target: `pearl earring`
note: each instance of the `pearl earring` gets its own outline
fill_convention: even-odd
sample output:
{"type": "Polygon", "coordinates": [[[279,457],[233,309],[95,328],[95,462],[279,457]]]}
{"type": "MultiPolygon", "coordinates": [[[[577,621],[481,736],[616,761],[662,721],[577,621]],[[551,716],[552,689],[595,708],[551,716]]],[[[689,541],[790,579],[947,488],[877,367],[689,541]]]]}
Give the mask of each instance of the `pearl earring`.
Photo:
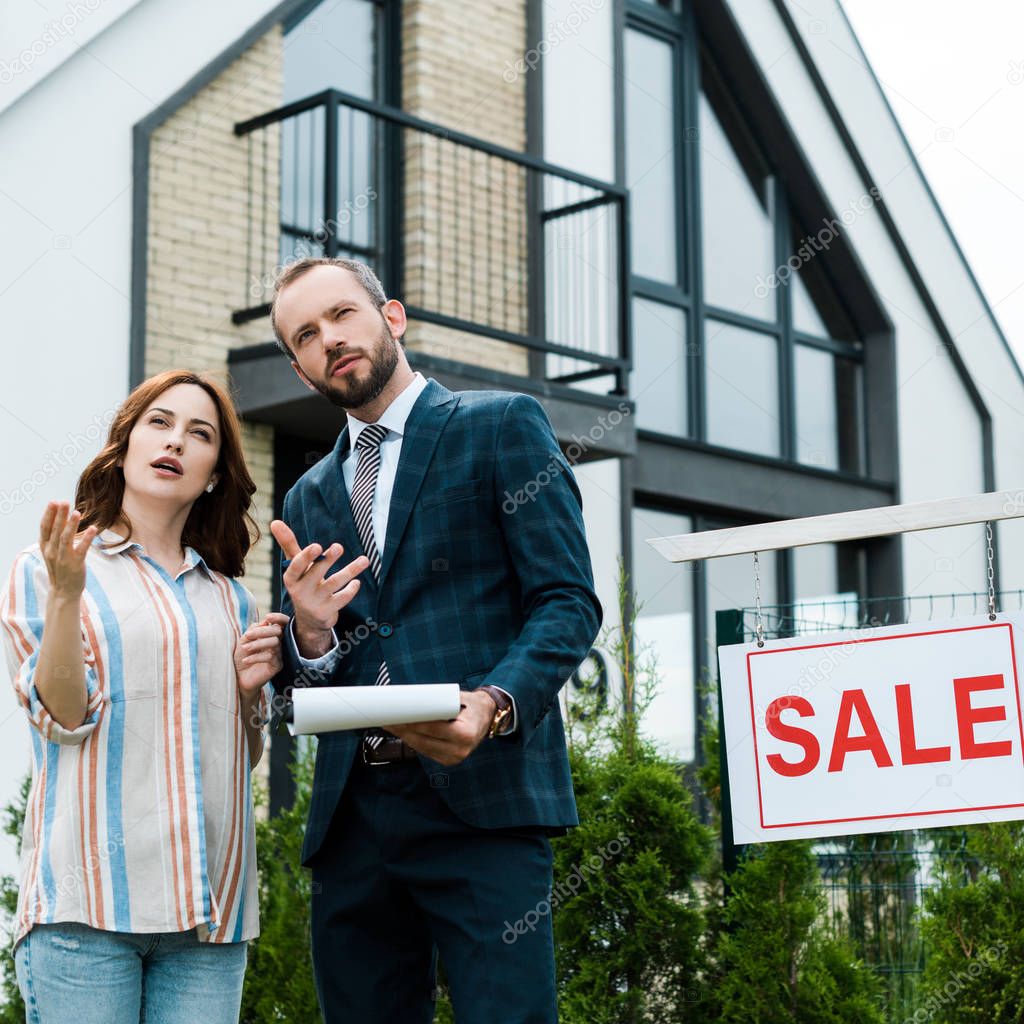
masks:
{"type": "Polygon", "coordinates": [[[215,484],[211,482],[206,488],[206,492],[209,493],[213,491],[215,484]]]}

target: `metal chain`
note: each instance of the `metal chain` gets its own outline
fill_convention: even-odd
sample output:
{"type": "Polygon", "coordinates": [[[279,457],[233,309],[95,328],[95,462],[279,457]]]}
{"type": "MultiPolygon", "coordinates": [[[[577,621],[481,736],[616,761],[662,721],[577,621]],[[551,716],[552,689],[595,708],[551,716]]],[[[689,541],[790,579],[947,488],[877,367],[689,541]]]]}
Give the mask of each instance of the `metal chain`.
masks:
{"type": "Polygon", "coordinates": [[[994,620],[996,616],[996,603],[994,579],[994,567],[993,532],[991,522],[986,522],[985,526],[986,530],[987,583],[988,591],[988,614],[990,620],[994,620]]]}
{"type": "Polygon", "coordinates": [[[764,636],[764,627],[761,608],[761,601],[759,567],[759,559],[758,552],[754,550],[753,555],[754,587],[755,605],[755,626],[757,642],[757,647],[763,647],[765,643],[764,636]]]}

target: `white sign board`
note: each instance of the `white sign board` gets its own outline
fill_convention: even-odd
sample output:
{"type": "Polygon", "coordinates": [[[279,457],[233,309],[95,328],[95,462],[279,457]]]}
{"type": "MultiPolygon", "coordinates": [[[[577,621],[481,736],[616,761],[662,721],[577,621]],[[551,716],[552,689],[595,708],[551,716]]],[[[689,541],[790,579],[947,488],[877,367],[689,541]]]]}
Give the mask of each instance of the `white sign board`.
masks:
{"type": "Polygon", "coordinates": [[[727,758],[735,843],[745,843],[1008,820],[1024,819],[1024,742],[1020,687],[1024,613],[895,626],[837,632],[719,648],[727,758]]]}

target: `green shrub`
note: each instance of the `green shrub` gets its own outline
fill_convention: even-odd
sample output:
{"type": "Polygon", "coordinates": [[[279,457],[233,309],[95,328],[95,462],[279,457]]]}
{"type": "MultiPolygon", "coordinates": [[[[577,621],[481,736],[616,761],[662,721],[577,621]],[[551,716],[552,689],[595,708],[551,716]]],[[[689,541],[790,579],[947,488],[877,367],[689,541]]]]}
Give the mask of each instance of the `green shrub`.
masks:
{"type": "MultiPolygon", "coordinates": [[[[4,1002],[0,1009],[0,1024],[22,1024],[25,1019],[25,1008],[16,980],[11,944],[17,910],[18,892],[18,880],[8,874],[0,878],[0,904],[4,917],[4,945],[0,970],[0,991],[4,1002]]],[[[23,778],[17,797],[4,809],[3,832],[14,839],[19,848],[32,776],[27,775],[23,778]]]]}
{"type": "Polygon", "coordinates": [[[933,1024],[963,1024],[983,1021],[987,1024],[1018,1024],[1024,1012],[1024,821],[971,826],[967,829],[964,849],[943,851],[938,859],[937,884],[925,896],[922,924],[928,953],[918,1007],[933,1024]]]}
{"type": "MultiPolygon", "coordinates": [[[[310,940],[310,906],[311,872],[301,866],[301,852],[310,797],[316,748],[309,744],[301,746],[294,763],[295,799],[293,805],[272,817],[256,821],[257,856],[259,869],[260,937],[250,943],[240,1019],[243,1024],[268,1024],[285,1020],[293,1024],[318,1024],[321,1020],[313,979],[310,940]]],[[[255,798],[256,806],[267,806],[266,789],[257,784],[255,798]]]]}
{"type": "Polygon", "coordinates": [[[608,699],[597,690],[573,703],[567,725],[580,826],[554,841],[553,914],[560,1015],[564,1024],[604,1024],[649,1021],[667,1024],[697,1019],[702,1013],[704,957],[702,938],[704,921],[696,883],[706,864],[711,845],[711,832],[698,822],[680,768],[640,734],[640,721],[657,688],[656,665],[646,650],[638,651],[627,606],[625,581],[620,572],[619,602],[622,627],[608,630],[601,643],[613,657],[622,676],[623,692],[608,699]]]}

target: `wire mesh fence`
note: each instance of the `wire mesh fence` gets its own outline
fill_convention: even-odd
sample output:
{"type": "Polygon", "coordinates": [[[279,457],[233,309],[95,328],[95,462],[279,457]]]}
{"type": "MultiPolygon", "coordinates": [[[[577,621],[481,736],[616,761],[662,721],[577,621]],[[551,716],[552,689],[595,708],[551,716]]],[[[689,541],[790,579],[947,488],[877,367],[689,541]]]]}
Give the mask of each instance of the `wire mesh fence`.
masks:
{"type": "MultiPolygon", "coordinates": [[[[761,611],[766,638],[810,635],[836,630],[911,623],[985,614],[988,608],[988,595],[986,591],[894,596],[863,598],[853,595],[839,599],[812,599],[777,605],[762,605],[761,611]]],[[[1024,589],[996,591],[996,609],[1007,612],[1024,610],[1024,589]]],[[[737,610],[742,613],[742,640],[738,638],[729,642],[749,642],[756,638],[756,610],[752,607],[737,610]]]]}
{"type": "MultiPolygon", "coordinates": [[[[834,837],[819,841],[816,851],[826,906],[822,927],[849,939],[860,958],[877,972],[887,992],[886,1010],[893,1024],[912,1018],[918,1005],[917,995],[929,952],[920,928],[920,912],[929,889],[936,883],[937,868],[957,859],[964,879],[972,876],[964,829],[944,828],[834,837]]],[[[987,613],[988,592],[978,592],[861,598],[853,596],[760,607],[763,636],[768,639],[819,634],[842,630],[934,621],[987,613]]],[[[751,607],[719,612],[717,623],[718,644],[753,642],[757,636],[757,610],[751,607]]],[[[997,591],[996,609],[1007,612],[1024,610],[1024,589],[997,591]]]]}

